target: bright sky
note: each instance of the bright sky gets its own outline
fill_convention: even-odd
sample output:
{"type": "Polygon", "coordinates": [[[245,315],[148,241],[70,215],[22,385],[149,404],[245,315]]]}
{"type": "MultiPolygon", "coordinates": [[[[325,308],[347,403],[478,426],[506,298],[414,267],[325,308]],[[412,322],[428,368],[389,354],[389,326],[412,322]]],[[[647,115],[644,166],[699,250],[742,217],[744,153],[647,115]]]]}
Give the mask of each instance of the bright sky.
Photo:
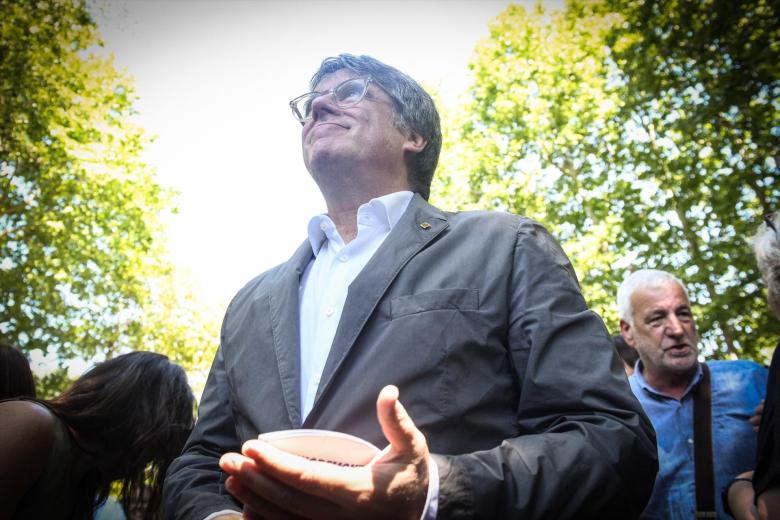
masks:
{"type": "Polygon", "coordinates": [[[148,151],[147,161],[156,169],[160,182],[179,191],[178,211],[169,227],[170,248],[175,265],[189,272],[210,302],[223,307],[234,293],[253,276],[287,259],[305,237],[306,224],[312,215],[324,211],[324,203],[302,162],[300,148],[300,125],[291,116],[287,101],[308,90],[307,82],[323,58],[343,52],[369,54],[404,71],[422,83],[436,87],[450,100],[467,85],[467,64],[477,40],[488,36],[488,23],[509,5],[507,0],[279,1],[165,1],[95,0],[98,24],[107,49],[115,54],[116,64],[135,77],[141,126],[158,138],[148,151]]]}

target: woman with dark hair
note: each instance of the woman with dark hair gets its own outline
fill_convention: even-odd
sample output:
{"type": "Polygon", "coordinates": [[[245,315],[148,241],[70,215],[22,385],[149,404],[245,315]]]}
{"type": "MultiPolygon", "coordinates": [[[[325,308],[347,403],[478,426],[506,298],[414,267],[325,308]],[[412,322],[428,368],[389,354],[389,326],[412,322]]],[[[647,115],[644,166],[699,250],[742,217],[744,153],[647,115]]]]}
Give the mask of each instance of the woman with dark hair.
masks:
{"type": "Polygon", "coordinates": [[[36,397],[34,381],[29,363],[23,353],[13,346],[4,343],[0,343],[0,399],[4,399],[18,397],[36,397]]]}
{"type": "Polygon", "coordinates": [[[181,367],[170,362],[166,356],[149,352],[132,352],[98,364],[78,379],[58,398],[46,401],[14,400],[0,402],[0,518],[91,519],[95,506],[105,500],[113,482],[120,481],[122,500],[141,505],[142,518],[154,518],[158,515],[162,482],[168,465],[180,452],[194,423],[194,398],[181,367]]]}

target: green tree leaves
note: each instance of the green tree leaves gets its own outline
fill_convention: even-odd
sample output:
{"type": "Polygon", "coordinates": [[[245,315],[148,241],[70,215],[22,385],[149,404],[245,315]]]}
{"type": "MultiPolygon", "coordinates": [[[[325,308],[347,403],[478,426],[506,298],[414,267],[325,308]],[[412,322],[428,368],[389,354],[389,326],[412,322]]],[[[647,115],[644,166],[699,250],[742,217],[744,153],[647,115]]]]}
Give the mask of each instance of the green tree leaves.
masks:
{"type": "Polygon", "coordinates": [[[680,270],[702,309],[698,321],[716,348],[723,352],[760,356],[762,347],[766,356],[774,338],[765,305],[763,291],[747,241],[755,231],[761,215],[777,207],[780,196],[780,171],[777,164],[780,145],[780,19],[778,7],[762,0],[734,2],[718,1],[704,2],[681,1],[667,3],[609,3],[607,7],[621,10],[626,20],[611,33],[609,40],[615,51],[614,56],[625,77],[625,102],[620,118],[637,122],[639,137],[626,142],[626,148],[646,177],[655,181],[664,202],[642,216],[656,221],[659,231],[656,243],[671,258],[664,263],[659,255],[646,255],[648,260],[680,270]]]}
{"type": "MultiPolygon", "coordinates": [[[[171,193],[158,184],[153,173],[139,157],[148,139],[133,121],[135,99],[129,77],[118,72],[110,61],[91,52],[99,42],[96,30],[83,1],[42,0],[31,4],[0,0],[0,155],[0,335],[28,352],[38,350],[54,354],[61,363],[75,357],[111,356],[120,351],[130,349],[166,350],[166,342],[147,342],[152,336],[143,318],[156,303],[153,288],[171,274],[160,238],[160,215],[171,209],[171,193]]],[[[193,352],[184,351],[183,359],[192,359],[193,352]]],[[[203,341],[188,348],[205,347],[203,341]]]]}
{"type": "Polygon", "coordinates": [[[780,202],[778,159],[780,85],[777,8],[766,2],[637,2],[569,0],[562,12],[547,13],[539,6],[530,12],[513,4],[490,25],[490,37],[478,44],[470,66],[475,76],[465,111],[456,118],[454,132],[445,139],[445,152],[459,159],[443,162],[438,195],[451,205],[466,192],[471,206],[505,209],[539,219],[560,239],[572,259],[589,302],[603,317],[612,331],[617,330],[615,290],[629,268],[652,267],[670,270],[686,281],[698,311],[697,318],[706,350],[718,357],[736,354],[763,359],[775,341],[748,241],[764,212],[780,202]]]}

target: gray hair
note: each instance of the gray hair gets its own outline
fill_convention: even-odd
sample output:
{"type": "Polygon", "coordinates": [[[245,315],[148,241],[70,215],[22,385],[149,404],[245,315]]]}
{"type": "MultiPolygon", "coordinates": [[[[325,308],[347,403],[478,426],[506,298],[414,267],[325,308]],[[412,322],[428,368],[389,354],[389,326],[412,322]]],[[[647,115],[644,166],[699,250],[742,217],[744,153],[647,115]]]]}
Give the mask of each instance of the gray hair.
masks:
{"type": "Polygon", "coordinates": [[[756,235],[752,238],[751,242],[762,278],[768,289],[776,297],[780,298],[780,239],[776,230],[780,230],[780,212],[774,212],[767,217],[775,227],[773,230],[767,223],[762,223],[756,235]]]}
{"type": "Polygon", "coordinates": [[[319,69],[311,79],[310,84],[312,91],[323,77],[342,69],[347,69],[359,75],[370,75],[378,85],[389,94],[393,101],[394,123],[399,130],[408,134],[414,131],[426,140],[426,147],[411,158],[408,164],[408,172],[410,187],[425,199],[429,198],[431,182],[437,165],[442,143],[439,114],[431,97],[414,79],[394,68],[368,56],[356,56],[349,54],[340,54],[339,56],[326,58],[321,64],[319,69]]]}
{"type": "Polygon", "coordinates": [[[619,314],[620,318],[625,321],[631,326],[634,327],[633,312],[631,301],[631,297],[636,290],[654,287],[658,287],[670,283],[675,283],[681,287],[687,299],[688,293],[683,283],[676,277],[668,272],[654,269],[642,269],[629,274],[620,285],[617,292],[617,298],[619,314]]]}

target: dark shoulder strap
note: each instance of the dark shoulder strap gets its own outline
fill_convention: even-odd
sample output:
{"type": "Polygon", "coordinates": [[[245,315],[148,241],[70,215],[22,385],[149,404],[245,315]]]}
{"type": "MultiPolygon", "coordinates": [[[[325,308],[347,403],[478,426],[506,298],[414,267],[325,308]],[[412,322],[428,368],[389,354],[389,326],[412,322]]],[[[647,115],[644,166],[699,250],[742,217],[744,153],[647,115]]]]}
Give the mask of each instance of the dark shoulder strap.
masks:
{"type": "Polygon", "coordinates": [[[713,469],[711,403],[711,381],[709,369],[706,363],[701,363],[702,377],[695,390],[694,397],[694,447],[695,481],[697,508],[696,517],[702,519],[713,519],[717,518],[716,514],[713,469]]]}

